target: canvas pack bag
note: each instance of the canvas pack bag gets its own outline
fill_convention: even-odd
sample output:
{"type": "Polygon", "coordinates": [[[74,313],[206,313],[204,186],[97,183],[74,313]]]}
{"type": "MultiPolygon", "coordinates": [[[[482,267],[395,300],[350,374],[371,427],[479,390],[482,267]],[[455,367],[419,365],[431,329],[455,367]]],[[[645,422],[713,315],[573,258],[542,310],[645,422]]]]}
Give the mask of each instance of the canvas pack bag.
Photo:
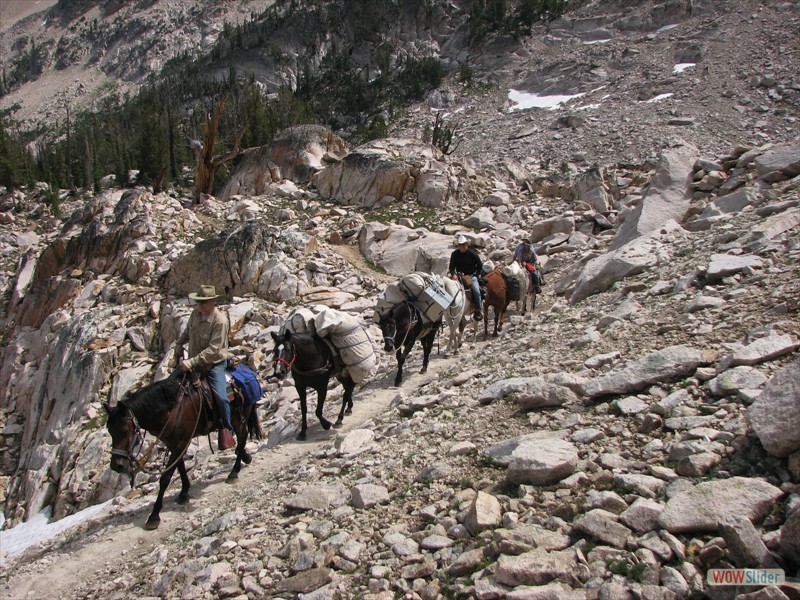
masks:
{"type": "Polygon", "coordinates": [[[343,311],[321,306],[314,319],[314,327],[317,335],[329,340],[354,382],[360,384],[375,375],[379,366],[379,359],[371,339],[367,331],[354,316],[343,311]]]}
{"type": "Polygon", "coordinates": [[[282,337],[285,332],[296,333],[311,334],[315,334],[315,318],[322,307],[296,307],[290,312],[280,329],[279,334],[282,337]]]}

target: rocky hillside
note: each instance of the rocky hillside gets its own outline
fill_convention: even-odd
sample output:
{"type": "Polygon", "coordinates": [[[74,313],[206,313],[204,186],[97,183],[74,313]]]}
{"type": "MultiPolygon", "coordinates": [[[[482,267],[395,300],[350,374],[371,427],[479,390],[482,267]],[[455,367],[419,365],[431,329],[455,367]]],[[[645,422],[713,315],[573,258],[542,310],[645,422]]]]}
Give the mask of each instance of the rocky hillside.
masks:
{"type": "MultiPolygon", "coordinates": [[[[397,124],[394,137],[354,149],[335,139],[336,157],[322,152],[319,131],[306,129],[244,159],[221,194],[194,207],[190,199],[138,189],[67,198],[54,216],[34,191],[5,193],[0,201],[3,312],[0,377],[5,537],[42,511],[58,520],[107,501],[94,518],[24,553],[2,543],[3,596],[81,598],[199,597],[348,598],[759,598],[798,597],[792,586],[740,589],[708,585],[706,572],[717,567],[781,568],[788,578],[800,578],[800,362],[799,358],[800,193],[798,4],[793,2],[592,3],[513,45],[490,48],[477,57],[473,84],[450,82],[397,124]],[[421,350],[411,352],[403,385],[393,389],[394,358],[384,355],[379,373],[356,392],[356,408],[341,431],[324,432],[312,416],[309,442],[297,442],[299,407],[292,383],[269,383],[259,410],[266,437],[248,443],[254,457],[236,486],[221,485],[233,458],[200,439],[191,449],[192,502],[179,507],[171,486],[159,531],[142,530],[165,458],[158,450],[132,491],[128,479],[109,470],[103,403],[169,372],[172,346],[192,307],[185,295],[204,282],[224,291],[234,351],[268,379],[271,338],[293,306],[323,304],[355,314],[379,341],[371,315],[384,285],[411,270],[442,271],[456,232],[465,232],[484,257],[504,265],[522,235],[532,236],[544,264],[547,284],[534,312],[523,317],[512,303],[500,336],[467,340],[457,356],[434,355],[428,373],[420,375],[421,350]],[[462,142],[450,156],[416,142],[433,109],[445,109],[462,142]],[[512,109],[511,88],[542,96],[585,94],[556,110],[512,109]]],[[[333,415],[342,390],[335,386],[325,409],[333,415]]]]}

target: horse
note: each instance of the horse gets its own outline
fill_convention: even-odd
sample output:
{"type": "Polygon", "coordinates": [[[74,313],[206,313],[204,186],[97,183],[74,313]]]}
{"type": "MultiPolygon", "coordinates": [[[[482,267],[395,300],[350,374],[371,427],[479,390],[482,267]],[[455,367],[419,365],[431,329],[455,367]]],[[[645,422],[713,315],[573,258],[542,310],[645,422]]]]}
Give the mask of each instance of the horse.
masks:
{"type": "Polygon", "coordinates": [[[472,344],[474,344],[477,336],[477,322],[471,317],[474,310],[474,300],[470,290],[470,286],[466,283],[462,274],[457,274],[456,279],[459,284],[459,288],[451,306],[446,309],[444,313],[444,318],[445,322],[448,326],[450,333],[445,351],[446,356],[452,348],[454,354],[459,354],[462,343],[463,333],[469,323],[472,322],[472,344]]]}
{"type": "Polygon", "coordinates": [[[437,321],[426,323],[418,309],[410,302],[406,300],[395,305],[380,319],[380,327],[383,337],[385,352],[396,351],[398,370],[394,382],[394,387],[399,387],[402,381],[403,373],[403,365],[415,342],[419,339],[423,349],[423,363],[420,373],[426,373],[430,356],[437,333],[442,323],[441,318],[437,321]]]}
{"type": "Polygon", "coordinates": [[[504,315],[510,301],[508,294],[507,285],[505,277],[500,270],[496,269],[485,274],[487,294],[483,304],[484,334],[484,339],[488,338],[488,310],[490,306],[494,309],[494,328],[493,337],[497,337],[502,328],[504,315]]]}
{"type": "Polygon", "coordinates": [[[307,387],[317,391],[317,405],[315,413],[323,429],[328,430],[332,425],[323,415],[323,408],[327,393],[329,380],[334,375],[343,386],[344,392],[341,409],[334,427],[341,427],[344,415],[352,413],[353,403],[352,397],[356,384],[345,368],[337,365],[331,347],[317,335],[286,331],[281,335],[271,332],[275,344],[273,361],[274,367],[273,377],[279,380],[284,379],[291,371],[300,401],[302,419],[301,430],[296,439],[301,441],[307,438],[307,387]]]}
{"type": "MultiPolygon", "coordinates": [[[[183,380],[168,378],[128,393],[112,408],[107,402],[103,405],[108,414],[107,429],[112,438],[111,469],[118,473],[130,474],[133,486],[135,474],[146,460],[138,460],[135,451],[142,439],[142,430],[150,433],[166,445],[169,452],[169,463],[160,476],[157,498],[144,529],[152,530],[159,527],[163,496],[177,467],[182,485],[177,502],[182,504],[188,501],[190,484],[184,460],[184,455],[195,437],[209,434],[220,427],[215,416],[203,398],[203,394],[212,394],[206,386],[202,393],[184,375],[183,380]]],[[[245,404],[241,394],[236,392],[231,407],[231,421],[237,435],[236,458],[233,468],[226,480],[231,483],[237,479],[242,463],[249,464],[253,457],[244,449],[249,435],[260,440],[262,434],[255,404],[245,404]]]]}
{"type": "MultiPolygon", "coordinates": [[[[533,278],[531,273],[526,270],[521,272],[521,273],[527,283],[523,284],[521,293],[522,299],[522,306],[521,315],[524,316],[527,311],[528,302],[530,299],[530,311],[534,312],[536,304],[537,293],[533,278]]],[[[517,307],[519,310],[519,300],[517,303],[517,307]]]]}

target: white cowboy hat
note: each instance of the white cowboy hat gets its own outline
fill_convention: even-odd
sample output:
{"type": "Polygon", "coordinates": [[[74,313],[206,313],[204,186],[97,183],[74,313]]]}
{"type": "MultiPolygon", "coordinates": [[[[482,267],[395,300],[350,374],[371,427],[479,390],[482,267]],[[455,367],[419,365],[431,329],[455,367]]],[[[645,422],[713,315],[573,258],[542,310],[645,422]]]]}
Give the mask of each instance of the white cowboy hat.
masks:
{"type": "Polygon", "coordinates": [[[459,234],[456,238],[455,240],[455,244],[458,245],[469,243],[467,239],[463,234],[459,234]]]}
{"type": "Polygon", "coordinates": [[[219,296],[215,293],[215,287],[207,285],[200,285],[198,292],[189,293],[188,296],[191,299],[197,301],[205,301],[215,299],[219,296]]]}

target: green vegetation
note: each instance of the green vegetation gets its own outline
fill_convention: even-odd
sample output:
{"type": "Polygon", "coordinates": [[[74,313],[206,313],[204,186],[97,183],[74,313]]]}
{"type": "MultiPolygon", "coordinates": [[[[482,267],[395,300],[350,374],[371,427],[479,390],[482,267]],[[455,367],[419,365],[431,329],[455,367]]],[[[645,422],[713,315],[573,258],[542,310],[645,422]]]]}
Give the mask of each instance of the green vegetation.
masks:
{"type": "MultiPolygon", "coordinates": [[[[114,84],[105,85],[103,93],[112,92],[91,112],[74,113],[67,103],[54,130],[20,131],[13,122],[14,107],[0,114],[0,185],[13,189],[47,181],[51,189],[50,204],[57,204],[57,189],[99,190],[101,178],[114,173],[117,185],[145,184],[157,191],[169,185],[187,186],[197,160],[189,140],[203,140],[203,126],[218,100],[228,97],[215,141],[214,155],[230,150],[240,134],[242,149],[268,144],[282,128],[315,122],[341,134],[353,145],[389,135],[390,125],[410,103],[422,100],[449,75],[436,56],[410,56],[376,36],[388,23],[411,16],[423,23],[432,15],[430,3],[411,0],[398,2],[360,3],[311,0],[301,8],[295,0],[281,0],[241,25],[227,24],[207,56],[195,58],[185,53],[170,60],[134,97],[114,93],[114,84]],[[293,58],[282,55],[277,41],[289,31],[305,31],[306,56],[323,56],[312,64],[310,57],[298,75],[296,87],[283,87],[271,95],[251,76],[242,76],[235,66],[243,53],[258,53],[280,64],[292,65],[293,58]],[[355,49],[372,48],[367,61],[353,59],[355,49]],[[139,172],[136,181],[130,181],[130,172],[139,172]],[[225,73],[215,80],[210,73],[225,73]]],[[[523,34],[533,23],[558,17],[569,6],[567,0],[476,0],[470,19],[473,45],[494,36],[523,34]]],[[[60,40],[54,49],[33,44],[0,79],[0,96],[30,81],[34,81],[50,63],[62,68],[70,62],[68,42],[60,40]]],[[[456,149],[455,126],[438,118],[429,133],[431,142],[447,154],[456,149]]],[[[475,74],[467,64],[452,75],[469,86],[475,74]]],[[[97,20],[83,24],[89,37],[99,35],[97,20]]],[[[215,173],[216,184],[228,175],[229,163],[215,173]]]]}

